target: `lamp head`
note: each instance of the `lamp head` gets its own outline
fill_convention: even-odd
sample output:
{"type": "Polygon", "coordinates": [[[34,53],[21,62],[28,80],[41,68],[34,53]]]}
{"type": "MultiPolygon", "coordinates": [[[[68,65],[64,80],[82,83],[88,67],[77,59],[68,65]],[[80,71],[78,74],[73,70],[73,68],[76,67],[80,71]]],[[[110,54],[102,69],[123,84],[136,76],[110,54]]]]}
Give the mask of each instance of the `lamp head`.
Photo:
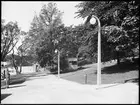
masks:
{"type": "Polygon", "coordinates": [[[55,53],[57,53],[58,52],[56,48],[55,53]]]}
{"type": "Polygon", "coordinates": [[[93,16],[90,20],[90,24],[94,25],[96,22],[96,20],[93,16]]]}

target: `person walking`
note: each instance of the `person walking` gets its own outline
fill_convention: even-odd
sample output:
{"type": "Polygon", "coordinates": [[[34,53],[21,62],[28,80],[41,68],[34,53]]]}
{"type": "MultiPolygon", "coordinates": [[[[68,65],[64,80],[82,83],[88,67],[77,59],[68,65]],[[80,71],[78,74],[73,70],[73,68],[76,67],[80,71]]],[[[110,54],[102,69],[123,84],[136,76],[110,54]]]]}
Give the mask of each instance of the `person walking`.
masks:
{"type": "Polygon", "coordinates": [[[8,68],[6,68],[5,71],[6,84],[6,88],[9,88],[10,80],[10,74],[8,68]]]}

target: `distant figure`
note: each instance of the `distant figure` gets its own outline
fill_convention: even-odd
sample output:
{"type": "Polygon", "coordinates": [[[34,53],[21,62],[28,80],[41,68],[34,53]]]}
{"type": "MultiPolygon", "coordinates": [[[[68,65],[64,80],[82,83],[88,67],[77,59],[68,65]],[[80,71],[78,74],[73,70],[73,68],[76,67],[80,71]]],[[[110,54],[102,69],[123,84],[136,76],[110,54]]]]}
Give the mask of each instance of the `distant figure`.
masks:
{"type": "MultiPolygon", "coordinates": [[[[1,79],[5,79],[5,69],[2,73],[1,71],[1,79]]],[[[1,67],[4,68],[4,65],[2,63],[1,67]]]]}
{"type": "Polygon", "coordinates": [[[5,79],[6,78],[6,74],[4,69],[3,74],[3,78],[5,79]]]}
{"type": "Polygon", "coordinates": [[[4,70],[5,72],[6,84],[6,88],[9,88],[10,80],[10,74],[8,68],[4,70]]]}
{"type": "Polygon", "coordinates": [[[38,72],[38,65],[36,65],[36,72],[38,72]]]}

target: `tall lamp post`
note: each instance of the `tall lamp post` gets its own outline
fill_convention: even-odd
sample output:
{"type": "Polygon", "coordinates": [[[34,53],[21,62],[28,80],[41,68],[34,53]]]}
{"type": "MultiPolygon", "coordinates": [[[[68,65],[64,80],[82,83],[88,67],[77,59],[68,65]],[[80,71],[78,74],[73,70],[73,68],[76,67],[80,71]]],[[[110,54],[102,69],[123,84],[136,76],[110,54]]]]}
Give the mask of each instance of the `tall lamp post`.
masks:
{"type": "MultiPolygon", "coordinates": [[[[60,78],[60,51],[57,49],[56,48],[55,53],[58,53],[58,59],[57,57],[58,63],[58,78],[60,78]]],[[[53,40],[55,41],[53,42],[58,44],[58,40],[53,40]]]]}
{"type": "Polygon", "coordinates": [[[58,59],[57,57],[58,63],[58,78],[60,78],[60,52],[57,48],[55,51],[55,53],[58,53],[58,59]]]}
{"type": "Polygon", "coordinates": [[[96,19],[98,23],[98,60],[97,73],[97,85],[99,86],[101,83],[101,26],[100,21],[98,17],[94,15],[92,15],[92,17],[90,21],[90,25],[91,23],[92,25],[96,23],[96,19]]]}

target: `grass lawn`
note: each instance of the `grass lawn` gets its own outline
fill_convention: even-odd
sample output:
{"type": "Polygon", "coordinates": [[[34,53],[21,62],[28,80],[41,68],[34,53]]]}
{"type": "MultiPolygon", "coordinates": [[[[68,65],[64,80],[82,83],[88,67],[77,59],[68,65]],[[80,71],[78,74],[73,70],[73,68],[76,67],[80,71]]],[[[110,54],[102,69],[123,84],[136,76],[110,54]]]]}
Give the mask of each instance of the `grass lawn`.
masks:
{"type": "MultiPolygon", "coordinates": [[[[117,62],[114,62],[110,63],[102,64],[102,68],[101,83],[104,84],[120,83],[129,82],[136,82],[138,83],[139,78],[138,73],[139,75],[138,64],[130,62],[122,62],[119,66],[115,63],[117,62]]],[[[61,78],[68,80],[77,82],[83,84],[97,84],[97,65],[95,64],[90,64],[88,67],[88,65],[82,68],[85,68],[78,71],[70,73],[65,74],[61,74],[61,78]],[[87,74],[87,80],[86,82],[86,78],[85,74],[87,74]]]]}

